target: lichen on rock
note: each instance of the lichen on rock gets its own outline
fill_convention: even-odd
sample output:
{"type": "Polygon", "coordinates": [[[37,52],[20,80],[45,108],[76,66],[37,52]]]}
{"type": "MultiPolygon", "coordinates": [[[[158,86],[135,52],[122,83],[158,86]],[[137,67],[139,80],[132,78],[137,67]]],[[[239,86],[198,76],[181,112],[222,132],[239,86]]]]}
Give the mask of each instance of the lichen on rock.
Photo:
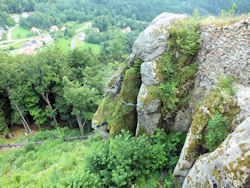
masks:
{"type": "MultiPolygon", "coordinates": [[[[194,163],[201,153],[202,145],[204,142],[204,132],[208,123],[208,121],[218,113],[222,114],[230,119],[234,119],[239,112],[240,112],[239,108],[233,98],[233,94],[230,90],[228,85],[219,84],[221,85],[216,88],[203,100],[198,104],[196,110],[194,114],[192,123],[190,128],[183,148],[178,162],[174,171],[174,176],[181,176],[185,177],[188,173],[194,163]]],[[[221,83],[224,83],[223,78],[221,83]]],[[[233,122],[231,120],[230,124],[233,122]]]]}
{"type": "Polygon", "coordinates": [[[208,186],[213,187],[246,187],[250,177],[250,141],[249,137],[250,133],[250,117],[243,122],[237,126],[236,130],[228,136],[226,140],[213,152],[199,157],[185,179],[183,186],[183,188],[200,187],[204,187],[208,186]]]}

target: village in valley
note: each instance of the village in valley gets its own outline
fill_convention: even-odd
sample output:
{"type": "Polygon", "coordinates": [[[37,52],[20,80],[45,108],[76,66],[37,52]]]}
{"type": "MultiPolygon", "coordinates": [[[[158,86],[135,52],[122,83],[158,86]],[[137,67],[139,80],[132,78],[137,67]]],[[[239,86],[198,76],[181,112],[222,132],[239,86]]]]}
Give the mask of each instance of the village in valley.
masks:
{"type": "MultiPolygon", "coordinates": [[[[58,45],[63,48],[65,47],[67,48],[76,49],[76,46],[79,47],[79,45],[76,45],[77,41],[84,41],[87,33],[83,32],[88,29],[88,33],[90,32],[102,34],[99,28],[93,27],[91,22],[85,22],[81,24],[74,23],[70,23],[70,27],[75,28],[73,36],[69,37],[67,35],[68,30],[67,23],[63,26],[59,27],[58,25],[53,25],[49,28],[47,30],[43,30],[34,26],[29,30],[22,28],[19,24],[20,18],[27,19],[33,12],[24,12],[20,14],[10,15],[15,22],[15,26],[6,29],[0,28],[0,51],[5,51],[12,54],[20,54],[33,55],[44,48],[58,45]]],[[[93,48],[92,50],[99,53],[100,45],[96,46],[96,44],[92,44],[87,42],[78,43],[82,45],[83,49],[85,44],[85,48],[93,48]]],[[[129,33],[132,31],[130,26],[127,27],[120,30],[121,34],[129,33]]]]}

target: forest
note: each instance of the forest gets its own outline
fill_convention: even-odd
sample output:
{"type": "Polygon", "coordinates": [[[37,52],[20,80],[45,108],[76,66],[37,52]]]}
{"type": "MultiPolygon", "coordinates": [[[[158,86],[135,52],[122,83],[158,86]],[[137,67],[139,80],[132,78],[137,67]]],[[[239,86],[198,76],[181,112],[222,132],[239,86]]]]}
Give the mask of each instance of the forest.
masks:
{"type": "MultiPolygon", "coordinates": [[[[101,30],[105,30],[108,25],[119,25],[118,19],[121,21],[125,21],[123,27],[129,24],[130,20],[146,21],[147,22],[151,21],[154,17],[162,12],[185,13],[191,15],[194,9],[198,9],[201,15],[218,15],[222,9],[229,10],[235,2],[238,6],[236,13],[249,13],[250,2],[246,0],[203,0],[199,1],[193,0],[167,0],[159,1],[161,0],[151,1],[147,0],[142,2],[139,0],[132,1],[132,0],[121,1],[107,0],[57,0],[53,1],[45,0],[0,0],[0,6],[1,14],[5,13],[9,14],[27,12],[35,12],[27,20],[23,19],[21,21],[21,26],[31,28],[32,26],[39,27],[44,29],[49,27],[52,25],[60,25],[67,21],[76,21],[81,22],[94,19],[95,26],[102,28],[101,30]]],[[[5,22],[7,22],[7,18],[5,14],[5,22]]]]}

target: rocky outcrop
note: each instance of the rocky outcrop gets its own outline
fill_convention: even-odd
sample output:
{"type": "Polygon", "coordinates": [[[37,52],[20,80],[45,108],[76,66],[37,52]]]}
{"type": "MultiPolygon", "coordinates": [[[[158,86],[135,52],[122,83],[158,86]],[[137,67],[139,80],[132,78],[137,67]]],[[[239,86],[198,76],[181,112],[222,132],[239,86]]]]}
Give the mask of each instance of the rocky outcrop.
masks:
{"type": "Polygon", "coordinates": [[[161,125],[163,117],[161,110],[162,106],[161,101],[157,92],[160,90],[159,85],[163,81],[162,77],[160,73],[159,66],[158,57],[162,55],[166,50],[167,46],[167,42],[169,35],[169,31],[174,24],[179,20],[183,20],[188,18],[188,15],[183,15],[168,13],[163,13],[155,18],[152,22],[139,36],[135,42],[133,46],[132,56],[138,56],[144,61],[141,66],[141,77],[142,83],[137,99],[137,112],[138,116],[136,134],[137,135],[144,133],[149,135],[153,134],[155,129],[161,125]]]}
{"type": "Polygon", "coordinates": [[[184,181],[183,188],[191,188],[195,187],[199,188],[208,187],[248,187],[250,184],[250,137],[249,139],[250,131],[250,118],[248,118],[238,126],[234,132],[230,134],[227,138],[214,152],[206,154],[198,158],[184,181]]]}
{"type": "MultiPolygon", "coordinates": [[[[210,118],[214,116],[213,113],[218,112],[224,114],[230,121],[230,126],[233,131],[239,123],[245,120],[249,116],[250,102],[249,98],[250,94],[250,87],[245,86],[237,84],[234,88],[236,92],[234,96],[228,94],[226,90],[214,91],[207,95],[203,101],[197,108],[194,114],[192,123],[190,128],[184,145],[178,162],[175,168],[174,173],[175,176],[185,178],[188,174],[190,169],[193,168],[193,165],[198,158],[202,153],[202,147],[203,139],[204,135],[203,134],[210,118]]],[[[203,159],[203,161],[205,163],[209,163],[203,159]]]]}
{"type": "Polygon", "coordinates": [[[168,31],[172,26],[174,22],[175,23],[179,20],[183,20],[188,18],[188,15],[184,14],[162,13],[154,19],[151,23],[138,37],[135,42],[133,46],[132,54],[131,58],[135,56],[137,56],[145,62],[151,61],[163,54],[166,50],[167,47],[168,31]]]}
{"type": "Polygon", "coordinates": [[[92,126],[96,129],[110,135],[118,135],[123,128],[137,135],[144,134],[152,135],[157,127],[171,127],[176,131],[188,132],[187,137],[178,162],[174,171],[175,176],[185,180],[183,187],[243,187],[249,177],[249,135],[250,97],[250,74],[249,27],[250,17],[237,23],[225,26],[205,25],[200,26],[201,35],[200,49],[197,54],[186,54],[182,48],[178,49],[172,46],[177,42],[169,34],[171,27],[179,20],[188,19],[187,15],[167,13],[162,13],[142,32],[134,43],[128,66],[116,73],[107,84],[106,89],[107,93],[105,98],[100,105],[92,121],[92,126]],[[219,112],[229,120],[231,133],[218,149],[209,153],[204,143],[204,135],[209,121],[219,112]],[[222,75],[235,77],[238,85],[234,85],[234,94],[226,89],[218,89],[217,85],[222,75]],[[160,92],[163,83],[166,88],[166,92],[169,92],[165,101],[161,99],[160,92]],[[171,103],[170,109],[165,109],[167,103],[171,103]],[[195,64],[193,56],[197,57],[195,64]],[[174,74],[179,71],[184,74],[174,74]],[[166,67],[161,67],[163,62],[166,67]],[[167,70],[172,68],[172,72],[167,70]],[[176,106],[178,102],[182,104],[176,106]]]}

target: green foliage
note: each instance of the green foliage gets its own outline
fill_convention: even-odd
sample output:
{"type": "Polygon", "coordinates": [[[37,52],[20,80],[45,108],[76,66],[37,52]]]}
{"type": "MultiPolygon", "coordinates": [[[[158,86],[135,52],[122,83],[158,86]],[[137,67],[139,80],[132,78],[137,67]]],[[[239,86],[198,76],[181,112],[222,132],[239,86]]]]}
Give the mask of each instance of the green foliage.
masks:
{"type": "Polygon", "coordinates": [[[160,144],[164,147],[165,155],[168,160],[165,163],[164,167],[169,170],[170,169],[174,169],[178,161],[181,150],[185,141],[186,136],[187,135],[180,132],[172,131],[167,135],[165,134],[163,130],[157,129],[155,134],[151,136],[151,143],[154,144],[160,144]]]}
{"type": "Polygon", "coordinates": [[[199,65],[193,61],[195,61],[195,56],[200,47],[199,45],[200,39],[200,33],[197,28],[197,25],[193,20],[185,22],[179,23],[170,30],[170,37],[168,42],[169,50],[168,52],[165,52],[159,60],[158,64],[161,71],[160,73],[164,79],[164,82],[160,86],[161,90],[160,94],[163,102],[163,109],[164,113],[174,113],[178,110],[186,105],[189,98],[189,92],[191,88],[190,81],[193,79],[199,65]],[[189,87],[185,88],[183,87],[189,83],[189,87]]]}
{"type": "MultiPolygon", "coordinates": [[[[173,170],[178,160],[178,157],[186,136],[178,132],[172,132],[168,135],[165,134],[163,130],[157,130],[155,135],[148,137],[144,135],[134,138],[128,132],[122,131],[122,134],[110,139],[109,142],[101,142],[93,143],[87,153],[86,152],[84,167],[89,173],[97,175],[100,179],[102,186],[119,187],[127,185],[131,185],[132,182],[138,180],[138,184],[142,184],[142,179],[149,179],[153,173],[155,173],[164,169],[173,170]]],[[[156,185],[157,183],[153,178],[151,183],[156,185]]]]}
{"type": "Polygon", "coordinates": [[[43,130],[39,131],[33,136],[32,137],[28,136],[19,137],[18,140],[18,142],[22,142],[29,138],[30,143],[31,142],[42,141],[54,139],[60,139],[69,137],[80,136],[80,134],[79,130],[72,129],[74,130],[67,128],[69,127],[65,127],[63,128],[59,128],[52,130],[43,130]]]}
{"type": "Polygon", "coordinates": [[[229,17],[233,15],[235,12],[236,7],[237,9],[237,5],[238,4],[234,3],[233,2],[232,9],[228,10],[228,12],[222,9],[220,12],[222,16],[229,16],[229,17]]]}
{"type": "Polygon", "coordinates": [[[83,141],[69,142],[64,142],[59,139],[52,139],[47,142],[39,146],[28,144],[21,148],[14,150],[7,151],[5,154],[0,153],[0,181],[1,187],[19,187],[23,186],[28,187],[66,187],[70,185],[73,187],[76,181],[83,180],[83,182],[87,182],[91,181],[92,184],[88,185],[93,185],[98,182],[94,180],[93,175],[78,173],[84,171],[82,170],[83,156],[83,151],[88,147],[87,142],[83,141]]]}
{"type": "Polygon", "coordinates": [[[205,143],[205,147],[211,152],[215,150],[225,139],[230,132],[229,125],[230,123],[226,117],[221,114],[217,113],[216,115],[209,120],[205,131],[205,135],[204,137],[205,143]]]}
{"type": "Polygon", "coordinates": [[[129,133],[123,131],[122,134],[110,139],[109,144],[108,142],[94,143],[86,154],[85,161],[85,169],[88,169],[91,173],[96,174],[101,178],[101,182],[103,186],[110,186],[108,187],[130,185],[137,177],[141,176],[145,176],[149,175],[153,171],[163,169],[165,161],[167,160],[165,156],[165,152],[162,144],[152,144],[147,136],[140,136],[136,138],[131,137],[129,133]]]}

